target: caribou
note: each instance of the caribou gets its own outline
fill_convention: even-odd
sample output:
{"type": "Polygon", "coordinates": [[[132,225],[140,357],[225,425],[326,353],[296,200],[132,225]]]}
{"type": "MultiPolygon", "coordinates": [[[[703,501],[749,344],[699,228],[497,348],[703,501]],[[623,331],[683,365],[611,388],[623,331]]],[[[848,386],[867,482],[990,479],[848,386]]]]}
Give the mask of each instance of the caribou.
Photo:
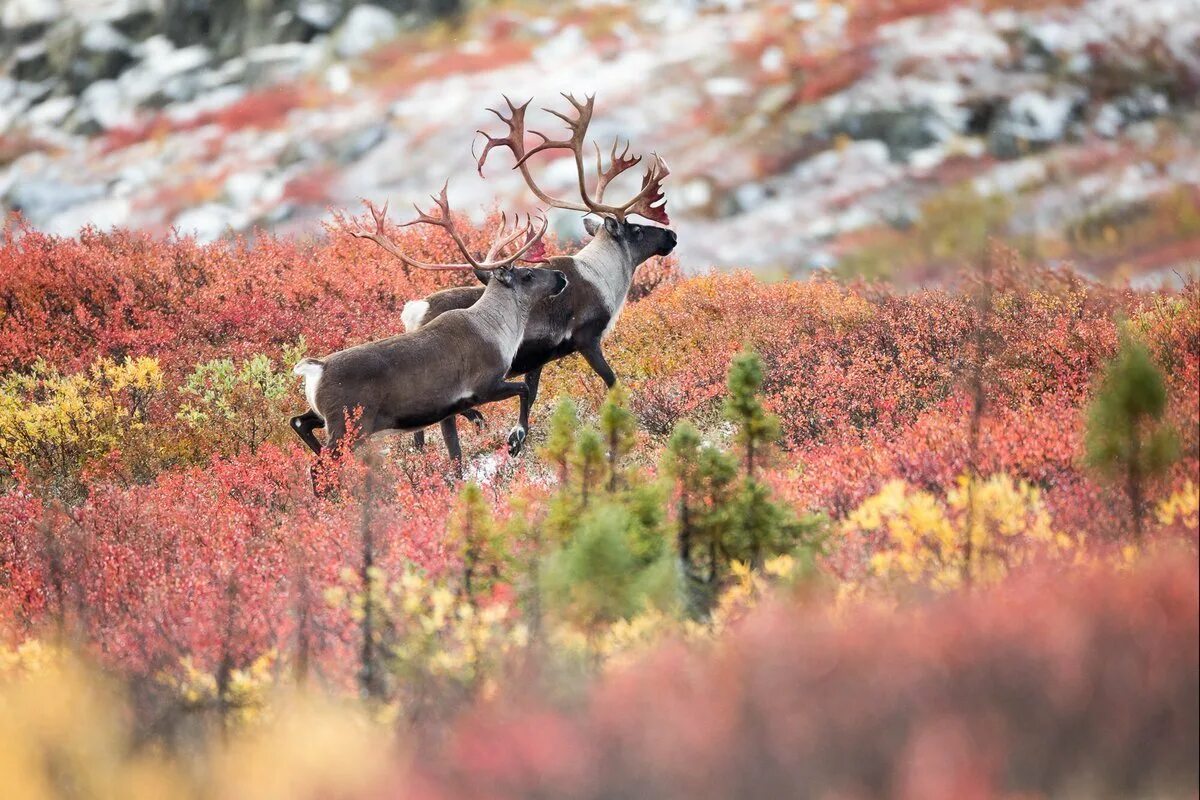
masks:
{"type": "Polygon", "coordinates": [[[444,229],[464,258],[464,263],[430,264],[408,256],[383,231],[388,206],[381,210],[368,203],[379,230],[369,236],[410,268],[428,270],[471,270],[488,278],[486,288],[468,305],[443,314],[420,329],[351,347],[320,358],[305,358],[295,365],[294,373],[303,378],[308,410],[290,420],[291,427],[316,455],[343,442],[349,418],[356,414],[360,440],[384,430],[414,431],[439,422],[451,456],[461,476],[461,453],[453,416],[481,404],[519,396],[523,407],[528,401],[527,384],[505,380],[524,335],[531,309],[543,300],[560,295],[570,284],[564,271],[516,266],[520,260],[534,260],[548,224],[543,214],[538,225],[532,214],[523,227],[518,216],[510,230],[504,216],[487,253],[480,259],[472,253],[455,227],[445,186],[434,200],[437,213],[418,211],[416,219],[404,225],[427,224],[444,229]],[[312,431],[323,426],[326,432],[324,446],[312,431]]]}
{"type": "MultiPolygon", "coordinates": [[[[529,190],[546,206],[589,214],[583,224],[592,239],[574,255],[549,258],[542,268],[563,273],[569,279],[567,290],[534,304],[507,377],[522,377],[526,391],[521,397],[518,424],[509,432],[508,447],[511,455],[519,453],[528,434],[530,407],[536,397],[542,368],[548,363],[577,352],[610,389],[617,379],[604,354],[602,343],[617,321],[626,301],[636,268],[652,256],[667,256],[677,244],[677,236],[670,228],[632,223],[627,217],[636,215],[665,226],[670,224],[661,185],[670,172],[665,162],[654,153],[648,161],[639,191],[625,202],[605,203],[605,192],[613,180],[642,161],[640,156],[630,156],[628,143],[620,153],[614,140],[605,169],[599,147],[595,146],[595,188],[589,192],[584,152],[595,98],[589,95],[582,101],[563,94],[574,110],[574,116],[544,109],[564,121],[570,135],[559,140],[531,130],[542,142],[526,149],[525,115],[531,100],[517,106],[505,96],[508,114],[489,108],[507,128],[507,134],[496,136],[480,131],[487,141],[476,163],[481,176],[490,152],[498,147],[510,150],[529,190]],[[553,196],[539,188],[529,167],[530,157],[552,150],[568,151],[574,161],[580,197],[578,201],[553,196]]],[[[406,304],[400,318],[408,331],[426,330],[447,315],[476,304],[495,280],[495,272],[475,271],[482,286],[448,288],[406,304]]],[[[456,431],[452,420],[441,428],[451,434],[447,447],[456,447],[456,431]]],[[[470,410],[463,415],[478,423],[478,411],[470,410]]],[[[414,433],[418,447],[423,443],[423,432],[414,433]]]]}

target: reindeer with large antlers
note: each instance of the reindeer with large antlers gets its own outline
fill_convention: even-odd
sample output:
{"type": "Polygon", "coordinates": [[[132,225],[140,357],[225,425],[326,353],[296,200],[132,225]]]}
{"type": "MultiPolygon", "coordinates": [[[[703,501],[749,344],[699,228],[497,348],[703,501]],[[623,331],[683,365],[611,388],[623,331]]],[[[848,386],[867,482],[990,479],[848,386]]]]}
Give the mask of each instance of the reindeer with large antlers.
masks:
{"type": "Polygon", "coordinates": [[[359,427],[362,438],[383,430],[417,430],[439,422],[448,448],[461,473],[461,458],[454,416],[479,404],[519,396],[523,409],[530,399],[526,383],[505,381],[522,340],[531,309],[539,302],[562,293],[569,281],[560,270],[517,267],[517,261],[535,259],[548,223],[543,216],[538,225],[532,216],[523,227],[518,218],[510,231],[503,220],[485,257],[476,258],[455,228],[445,187],[434,200],[438,214],[417,211],[417,219],[405,225],[426,224],[442,228],[454,242],[466,262],[451,264],[424,263],[405,254],[385,233],[386,204],[382,211],[367,203],[377,225],[374,231],[351,231],[355,235],[372,240],[412,268],[430,270],[474,270],[476,275],[487,276],[487,287],[471,306],[449,312],[417,331],[355,346],[318,359],[304,358],[293,371],[304,378],[308,411],[291,419],[291,427],[318,456],[324,448],[312,431],[320,426],[326,428],[325,448],[334,448],[346,437],[347,415],[360,408],[359,427]]]}
{"type": "MultiPolygon", "coordinates": [[[[593,113],[594,96],[581,101],[564,94],[576,113],[573,117],[546,108],[566,123],[570,136],[559,140],[531,130],[542,142],[526,149],[525,114],[530,102],[515,106],[507,97],[508,115],[489,108],[508,128],[507,135],[493,136],[481,130],[487,141],[477,161],[480,175],[492,149],[507,147],[531,191],[543,204],[597,216],[602,222],[586,219],[583,224],[593,239],[574,255],[549,259],[544,266],[564,273],[570,281],[567,291],[537,303],[532,309],[523,339],[513,359],[510,377],[523,375],[529,402],[522,402],[518,425],[509,433],[509,451],[515,455],[521,449],[529,428],[529,409],[537,392],[541,369],[549,362],[579,352],[609,388],[617,380],[602,351],[602,340],[614,326],[622,310],[637,266],[652,256],[669,254],[677,242],[676,234],[668,228],[631,223],[627,218],[636,215],[667,226],[669,222],[661,184],[670,173],[663,159],[651,154],[638,192],[624,203],[606,204],[604,195],[613,180],[642,161],[641,156],[630,156],[628,144],[620,154],[615,141],[610,152],[608,169],[604,168],[599,147],[595,149],[595,193],[589,192],[585,155],[587,129],[593,113]],[[580,201],[553,197],[538,186],[528,164],[533,156],[553,150],[569,152],[575,163],[580,201]]],[[[408,331],[422,329],[454,310],[472,306],[487,289],[479,287],[460,287],[439,291],[425,298],[407,303],[401,317],[408,331]]],[[[485,285],[491,286],[488,273],[475,273],[485,285]]]]}

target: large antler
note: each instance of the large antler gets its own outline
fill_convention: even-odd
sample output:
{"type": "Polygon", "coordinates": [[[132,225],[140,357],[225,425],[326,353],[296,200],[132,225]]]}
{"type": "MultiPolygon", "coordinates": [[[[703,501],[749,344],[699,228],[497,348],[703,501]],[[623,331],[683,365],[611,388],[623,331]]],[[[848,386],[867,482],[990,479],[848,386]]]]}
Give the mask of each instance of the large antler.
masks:
{"type": "Polygon", "coordinates": [[[496,147],[507,147],[513,154],[518,168],[529,187],[539,199],[553,207],[612,216],[622,221],[632,213],[663,224],[669,224],[661,182],[670,174],[666,163],[654,153],[643,177],[641,189],[635,196],[623,204],[611,205],[603,203],[604,192],[613,179],[642,161],[640,156],[629,157],[629,145],[618,155],[616,140],[611,150],[609,169],[603,170],[600,148],[596,145],[596,170],[598,178],[594,199],[588,192],[585,173],[584,152],[587,131],[594,108],[594,94],[581,102],[571,95],[563,94],[575,111],[575,117],[550,109],[544,109],[565,122],[570,133],[567,138],[555,140],[537,131],[529,131],[541,139],[541,143],[527,150],[525,146],[525,114],[531,100],[518,106],[504,96],[509,112],[508,116],[495,109],[489,109],[510,129],[507,136],[493,136],[481,130],[487,141],[477,163],[480,174],[491,150],[496,147]],[[555,149],[569,150],[574,158],[582,204],[550,196],[537,185],[526,163],[533,155],[555,149]]]}
{"type": "Polygon", "coordinates": [[[525,225],[521,227],[519,214],[515,217],[512,231],[508,229],[506,213],[502,215],[491,245],[482,261],[474,256],[457,230],[451,213],[447,196],[447,188],[445,184],[438,196],[431,196],[439,214],[424,212],[414,204],[418,219],[399,225],[403,227],[419,224],[427,224],[443,228],[451,238],[465,259],[467,263],[447,264],[435,264],[423,262],[406,255],[386,233],[387,202],[380,209],[368,200],[363,201],[372,215],[375,225],[375,231],[365,231],[342,225],[354,237],[369,239],[410,267],[425,270],[458,270],[473,269],[487,271],[510,267],[517,261],[541,261],[541,241],[547,229],[548,221],[544,215],[539,215],[540,227],[536,226],[534,216],[530,215],[525,225]],[[503,251],[523,236],[524,240],[517,250],[503,256],[503,251]]]}

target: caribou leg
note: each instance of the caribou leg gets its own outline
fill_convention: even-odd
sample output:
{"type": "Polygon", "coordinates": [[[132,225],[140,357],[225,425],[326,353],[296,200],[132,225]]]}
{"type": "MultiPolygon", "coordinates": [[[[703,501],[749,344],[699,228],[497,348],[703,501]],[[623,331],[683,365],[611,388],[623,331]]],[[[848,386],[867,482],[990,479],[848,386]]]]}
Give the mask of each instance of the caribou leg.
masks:
{"type": "Polygon", "coordinates": [[[452,415],[439,423],[449,456],[455,467],[458,480],[463,480],[463,468],[462,453],[457,431],[456,417],[452,415]]]}
{"type": "Polygon", "coordinates": [[[320,455],[322,448],[321,444],[312,431],[316,428],[324,427],[325,423],[320,416],[310,409],[303,414],[293,417],[290,421],[290,425],[300,438],[316,455],[320,455]]]}
{"type": "Polygon", "coordinates": [[[616,384],[616,376],[607,362],[602,350],[601,342],[597,340],[582,347],[579,351],[589,365],[602,379],[610,390],[616,384]]]}
{"type": "Polygon", "coordinates": [[[524,375],[524,382],[529,392],[521,401],[518,425],[511,430],[508,439],[509,454],[515,456],[521,451],[529,429],[529,417],[532,404],[535,400],[538,390],[541,368],[537,367],[524,375]]]}
{"type": "MultiPolygon", "coordinates": [[[[480,412],[475,409],[469,409],[459,413],[462,417],[475,425],[477,429],[482,429],[484,422],[484,417],[480,412]]],[[[423,429],[413,433],[413,444],[415,449],[420,450],[424,448],[425,444],[425,434],[423,429]]]]}

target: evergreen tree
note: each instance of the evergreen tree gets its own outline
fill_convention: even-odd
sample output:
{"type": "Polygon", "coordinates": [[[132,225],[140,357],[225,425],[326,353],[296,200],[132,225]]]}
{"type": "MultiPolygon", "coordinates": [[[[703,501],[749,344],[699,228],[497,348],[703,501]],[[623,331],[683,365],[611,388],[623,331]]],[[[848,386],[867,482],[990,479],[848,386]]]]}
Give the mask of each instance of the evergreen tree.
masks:
{"type": "Polygon", "coordinates": [[[594,429],[589,427],[581,431],[578,436],[572,462],[578,480],[580,507],[586,509],[590,499],[604,480],[605,464],[604,444],[599,433],[594,429]]]}
{"type": "Polygon", "coordinates": [[[1121,479],[1130,503],[1134,532],[1140,539],[1143,529],[1146,482],[1166,472],[1178,456],[1178,444],[1175,432],[1163,419],[1167,404],[1167,392],[1163,378],[1147,349],[1125,332],[1118,353],[1105,369],[1099,390],[1089,406],[1086,440],[1087,463],[1108,477],[1121,479]]]}
{"type": "Polygon", "coordinates": [[[634,513],[624,505],[610,501],[597,503],[591,512],[581,517],[576,535],[548,559],[542,574],[543,596],[548,606],[558,618],[574,625],[587,634],[594,648],[593,636],[605,626],[633,616],[651,607],[669,609],[676,594],[673,565],[665,547],[645,549],[638,546],[646,541],[639,533],[645,533],[634,513]]]}
{"type": "Polygon", "coordinates": [[[600,410],[600,431],[608,451],[608,490],[611,494],[617,489],[621,479],[620,462],[632,450],[636,440],[637,420],[628,407],[628,394],[621,384],[617,384],[609,391],[605,401],[600,410]]]}
{"type": "Polygon", "coordinates": [[[763,368],[761,358],[753,350],[746,349],[734,358],[729,371],[727,381],[728,394],[725,401],[724,414],[737,428],[736,440],[743,452],[743,460],[746,476],[753,477],[769,446],[776,442],[780,434],[779,420],[765,410],[758,395],[763,383],[763,368]]]}
{"type": "Polygon", "coordinates": [[[676,426],[668,443],[663,462],[663,472],[674,481],[676,496],[677,552],[687,610],[692,617],[701,617],[708,613],[718,593],[725,559],[725,540],[732,524],[731,502],[737,481],[737,464],[732,456],[715,447],[704,445],[699,434],[691,424],[685,421],[676,426]]]}
{"type": "Polygon", "coordinates": [[[450,519],[449,532],[449,542],[462,564],[461,593],[472,606],[477,605],[477,599],[488,591],[496,580],[500,578],[508,561],[508,554],[505,548],[507,540],[494,526],[489,506],[480,487],[474,483],[467,483],[461,491],[450,519]]]}
{"type": "Polygon", "coordinates": [[[818,515],[807,515],[799,519],[791,508],[774,500],[768,487],[760,482],[747,477],[741,483],[730,505],[730,526],[724,541],[726,554],[729,559],[748,563],[753,569],[760,569],[768,558],[793,552],[797,550],[812,551],[818,544],[818,537],[822,528],[822,518],[818,515]]]}
{"type": "Polygon", "coordinates": [[[690,569],[693,544],[697,538],[696,529],[697,504],[702,501],[703,489],[700,468],[700,453],[702,442],[698,431],[688,421],[682,421],[675,426],[669,439],[662,461],[663,472],[675,482],[677,497],[678,550],[681,563],[685,571],[690,569]]]}
{"type": "Polygon", "coordinates": [[[557,404],[549,422],[547,439],[544,449],[546,459],[555,466],[560,486],[566,486],[569,476],[569,467],[575,448],[575,442],[579,427],[578,412],[574,402],[568,398],[564,398],[557,404]]]}

